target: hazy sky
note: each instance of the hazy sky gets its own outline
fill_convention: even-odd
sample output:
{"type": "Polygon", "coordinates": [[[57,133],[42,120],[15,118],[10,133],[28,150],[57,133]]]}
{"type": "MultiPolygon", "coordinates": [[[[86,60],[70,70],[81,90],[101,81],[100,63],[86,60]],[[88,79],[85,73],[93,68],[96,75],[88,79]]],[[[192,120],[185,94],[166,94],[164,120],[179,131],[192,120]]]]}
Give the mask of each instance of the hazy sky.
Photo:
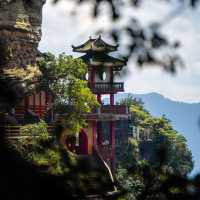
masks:
{"type": "MultiPolygon", "coordinates": [[[[200,52],[200,25],[199,21],[200,15],[200,8],[192,11],[187,9],[163,28],[163,33],[170,36],[174,40],[178,39],[183,43],[179,51],[185,61],[185,66],[183,69],[179,69],[177,75],[172,75],[162,71],[160,68],[152,68],[140,69],[135,67],[134,63],[129,63],[128,66],[131,72],[129,76],[125,78],[125,86],[126,92],[139,93],[158,92],[169,98],[181,101],[190,102],[200,102],[200,52]]],[[[110,24],[107,17],[103,16],[98,20],[92,19],[90,17],[90,10],[88,6],[84,6],[79,12],[79,16],[75,17],[70,16],[69,13],[74,3],[67,3],[64,1],[55,6],[51,5],[49,0],[44,7],[43,14],[43,24],[42,28],[43,36],[39,47],[41,51],[49,51],[56,54],[63,52],[68,54],[72,54],[71,47],[72,44],[77,45],[86,41],[90,36],[94,36],[94,31],[99,27],[103,26],[109,29],[110,24]]],[[[146,1],[142,9],[138,9],[134,14],[140,17],[143,25],[147,25],[154,20],[161,20],[167,17],[169,13],[174,10],[178,10],[176,6],[171,7],[165,3],[158,4],[152,3],[156,1],[146,1]]],[[[131,13],[128,8],[124,15],[129,15],[131,13]]],[[[106,41],[111,42],[108,37],[106,41]]]]}

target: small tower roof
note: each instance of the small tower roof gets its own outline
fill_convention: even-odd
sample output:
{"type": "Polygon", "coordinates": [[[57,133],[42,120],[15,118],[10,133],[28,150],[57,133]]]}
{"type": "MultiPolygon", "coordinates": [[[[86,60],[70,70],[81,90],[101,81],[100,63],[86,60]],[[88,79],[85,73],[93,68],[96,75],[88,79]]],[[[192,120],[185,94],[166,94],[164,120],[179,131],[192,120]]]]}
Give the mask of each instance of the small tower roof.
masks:
{"type": "Polygon", "coordinates": [[[91,52],[107,52],[105,53],[116,51],[118,46],[119,45],[111,45],[105,42],[101,39],[101,36],[100,36],[96,39],[94,39],[90,37],[90,39],[83,44],[79,46],[76,46],[76,47],[72,45],[73,51],[76,52],[86,53],[91,52]]]}
{"type": "Polygon", "coordinates": [[[101,54],[87,54],[79,58],[83,59],[84,62],[90,67],[112,67],[115,71],[119,71],[123,68],[122,67],[126,65],[126,61],[112,57],[103,53],[101,54]]]}

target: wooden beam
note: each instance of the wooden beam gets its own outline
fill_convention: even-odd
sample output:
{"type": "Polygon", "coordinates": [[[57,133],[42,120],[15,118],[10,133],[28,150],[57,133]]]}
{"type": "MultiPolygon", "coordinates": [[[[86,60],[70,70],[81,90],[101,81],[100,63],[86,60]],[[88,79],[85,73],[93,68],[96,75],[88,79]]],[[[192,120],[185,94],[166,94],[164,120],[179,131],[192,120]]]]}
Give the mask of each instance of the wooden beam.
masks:
{"type": "Polygon", "coordinates": [[[111,168],[113,172],[115,169],[115,158],[116,160],[115,155],[115,145],[116,147],[115,140],[115,121],[110,121],[110,144],[112,149],[111,152],[112,150],[111,155],[111,168]]]}
{"type": "Polygon", "coordinates": [[[93,121],[92,124],[93,138],[93,146],[96,146],[97,144],[97,122],[95,121],[93,121]]]}

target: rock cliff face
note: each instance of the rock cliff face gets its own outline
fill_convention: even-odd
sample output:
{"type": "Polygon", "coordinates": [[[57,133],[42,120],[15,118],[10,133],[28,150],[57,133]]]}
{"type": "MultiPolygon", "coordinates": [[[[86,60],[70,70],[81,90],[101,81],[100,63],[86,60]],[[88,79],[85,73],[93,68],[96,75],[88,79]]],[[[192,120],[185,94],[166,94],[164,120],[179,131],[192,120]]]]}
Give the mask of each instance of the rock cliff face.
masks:
{"type": "Polygon", "coordinates": [[[5,57],[3,65],[10,67],[24,67],[28,65],[34,66],[36,63],[37,48],[41,37],[41,31],[42,11],[42,7],[45,1],[43,0],[0,0],[0,39],[1,43],[4,43],[4,50],[10,55],[7,55],[7,63],[5,57]]]}
{"type": "Polygon", "coordinates": [[[38,44],[41,38],[42,8],[46,0],[0,0],[0,92],[1,90],[0,99],[0,107],[6,103],[7,104],[11,101],[15,101],[20,97],[22,98],[26,91],[27,87],[25,80],[28,74],[29,79],[35,79],[40,73],[37,67],[36,58],[38,54],[38,44]],[[4,102],[7,98],[10,101],[4,102]],[[9,98],[5,95],[11,96],[9,98]],[[12,83],[14,79],[15,83],[12,83]],[[20,80],[17,83],[16,80],[20,80]]]}

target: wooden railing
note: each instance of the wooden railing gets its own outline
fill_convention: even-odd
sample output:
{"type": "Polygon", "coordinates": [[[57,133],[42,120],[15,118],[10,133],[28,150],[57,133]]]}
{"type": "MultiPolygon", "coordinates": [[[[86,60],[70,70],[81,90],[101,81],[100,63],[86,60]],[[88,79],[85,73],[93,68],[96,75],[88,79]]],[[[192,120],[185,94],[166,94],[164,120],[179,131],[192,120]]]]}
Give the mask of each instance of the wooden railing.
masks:
{"type": "MultiPolygon", "coordinates": [[[[34,112],[39,115],[43,115],[46,111],[46,106],[33,106],[29,105],[26,109],[28,109],[34,112]]],[[[25,113],[25,107],[23,106],[17,106],[15,109],[15,113],[16,117],[23,117],[23,116],[25,113]]]]}
{"type": "Polygon", "coordinates": [[[107,114],[105,113],[116,114],[129,114],[129,110],[127,106],[123,105],[113,105],[115,106],[107,105],[103,105],[99,108],[93,109],[93,113],[98,113],[101,114],[99,113],[107,114]]]}
{"type": "Polygon", "coordinates": [[[97,82],[95,83],[88,83],[88,85],[92,91],[92,92],[96,93],[107,94],[112,93],[123,92],[124,90],[124,83],[122,82],[118,82],[112,83],[108,82],[102,83],[104,82],[97,82]]]}
{"type": "MultiPolygon", "coordinates": [[[[20,127],[21,129],[22,125],[7,125],[0,128],[3,128],[5,136],[9,138],[14,137],[23,137],[21,136],[26,137],[30,137],[25,135],[20,134],[20,127]]],[[[48,125],[47,129],[49,134],[49,135],[53,135],[54,127],[53,125],[48,125]]]]}
{"type": "Polygon", "coordinates": [[[16,126],[12,125],[8,126],[10,125],[6,126],[5,125],[4,129],[6,137],[15,136],[19,136],[20,134],[20,126],[16,126]]]}
{"type": "Polygon", "coordinates": [[[101,113],[106,113],[121,114],[128,114],[128,110],[127,106],[121,105],[116,105],[112,106],[108,105],[105,105],[101,107],[101,113]]]}
{"type": "Polygon", "coordinates": [[[111,145],[107,144],[109,145],[98,145],[97,149],[98,149],[99,152],[104,160],[112,158],[113,154],[112,156],[112,149],[111,145]]]}

